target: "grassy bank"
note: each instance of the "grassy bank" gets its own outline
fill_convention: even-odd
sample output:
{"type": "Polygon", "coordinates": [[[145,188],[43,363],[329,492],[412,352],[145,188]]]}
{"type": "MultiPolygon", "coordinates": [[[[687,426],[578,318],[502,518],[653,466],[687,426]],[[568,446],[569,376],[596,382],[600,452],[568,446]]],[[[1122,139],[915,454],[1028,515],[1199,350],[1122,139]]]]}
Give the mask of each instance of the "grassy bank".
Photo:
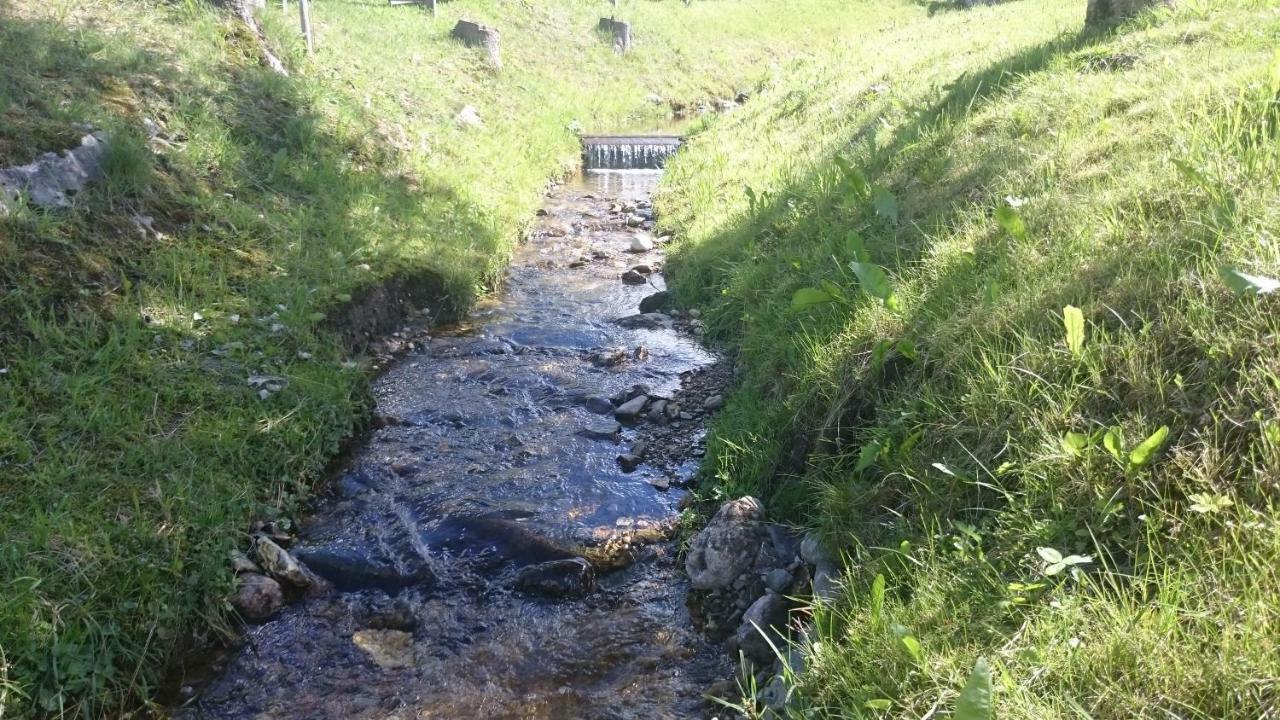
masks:
{"type": "Polygon", "coordinates": [[[864,32],[831,57],[786,65],[748,106],[695,137],[668,176],[661,207],[679,242],[671,279],[684,302],[705,306],[710,334],[740,346],[746,379],[720,420],[708,458],[708,497],[760,493],[777,516],[816,527],[849,558],[848,580],[839,600],[816,613],[820,642],[811,648],[798,706],[839,717],[921,717],[955,709],[959,691],[980,657],[992,667],[998,718],[1270,718],[1280,707],[1280,518],[1275,507],[1280,466],[1280,389],[1274,296],[1255,292],[1280,273],[1274,233],[1280,205],[1278,119],[1280,17],[1270,3],[1228,0],[1181,4],[1108,33],[1081,33],[1085,2],[1030,1],[934,15],[913,3],[885,3],[876,12],[897,17],[894,28],[864,32]],[[1263,276],[1252,286],[1234,271],[1263,276]]]}
{"type": "Polygon", "coordinates": [[[242,545],[251,518],[290,517],[367,406],[363,368],[347,364],[326,321],[363,290],[392,277],[417,276],[435,290],[432,311],[463,308],[493,284],[548,180],[576,163],[575,127],[603,130],[658,124],[668,111],[648,95],[689,104],[751,88],[764,66],[807,50],[816,37],[834,37],[855,13],[842,2],[635,3],[622,8],[636,21],[636,52],[620,58],[594,32],[596,13],[587,3],[474,1],[444,4],[435,22],[418,9],[339,0],[314,2],[318,53],[308,59],[278,6],[264,10],[263,24],[293,73],[286,79],[262,69],[256,42],[229,15],[202,2],[9,2],[0,5],[0,167],[74,145],[87,122],[112,134],[106,180],[77,197],[69,212],[18,209],[0,220],[0,706],[6,716],[120,717],[152,695],[175,648],[228,632],[229,550],[242,545]],[[447,34],[462,13],[503,29],[505,68],[497,73],[447,34]],[[815,12],[834,24],[813,29],[795,20],[815,12]],[[466,105],[474,106],[482,126],[454,121],[466,105]],[[250,377],[272,377],[265,399],[250,377]]]}

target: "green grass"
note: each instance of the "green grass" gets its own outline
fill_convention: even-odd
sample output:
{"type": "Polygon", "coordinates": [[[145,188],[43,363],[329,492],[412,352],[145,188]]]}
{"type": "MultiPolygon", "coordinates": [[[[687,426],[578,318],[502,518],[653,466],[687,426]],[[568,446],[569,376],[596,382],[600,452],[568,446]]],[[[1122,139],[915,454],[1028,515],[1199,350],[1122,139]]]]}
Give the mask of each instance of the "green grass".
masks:
{"type": "Polygon", "coordinates": [[[746,378],[719,422],[708,454],[708,498],[759,493],[777,516],[817,528],[850,558],[847,587],[838,601],[815,612],[818,630],[795,711],[838,717],[920,717],[951,712],[970,669],[983,657],[994,667],[998,718],[1269,718],[1280,705],[1280,512],[1280,374],[1275,297],[1233,293],[1219,266],[1280,277],[1275,230],[1280,215],[1277,47],[1280,19],[1271,3],[1230,0],[1182,3],[1106,34],[1081,33],[1085,2],[1029,1],[933,16],[916,3],[884,3],[876,14],[896,18],[892,28],[863,31],[840,52],[778,69],[748,107],[699,132],[669,172],[659,207],[680,244],[669,271],[681,300],[706,307],[710,334],[738,346],[746,378]],[[1049,573],[1038,548],[1091,556],[1078,572],[1049,573]],[[893,309],[857,278],[855,260],[884,269],[893,309]],[[1078,353],[1068,345],[1063,308],[1080,307],[1086,331],[1078,353]],[[823,288],[832,301],[793,310],[795,292],[823,288]],[[1153,456],[1130,453],[1163,426],[1169,434],[1153,456]],[[878,603],[871,586],[883,574],[888,590],[878,603]],[[898,636],[918,638],[918,657],[898,636]],[[1124,438],[1113,455],[1103,436],[1124,438]]]}
{"type": "Polygon", "coordinates": [[[366,373],[348,364],[327,320],[363,289],[397,276],[426,278],[439,292],[432,311],[459,311],[492,287],[550,180],[575,166],[579,151],[574,131],[643,128],[664,122],[666,109],[648,101],[650,93],[688,106],[755,87],[765,69],[838,37],[865,14],[866,4],[813,0],[782,5],[774,2],[625,3],[621,11],[635,22],[636,52],[620,58],[593,31],[600,10],[587,3],[463,0],[442,5],[439,19],[373,0],[320,0],[314,3],[318,53],[308,59],[277,3],[263,12],[264,26],[294,72],[286,79],[262,69],[254,40],[230,17],[203,2],[0,2],[0,166],[73,145],[87,122],[113,135],[106,180],[80,195],[71,211],[47,213],[21,207],[0,221],[0,566],[0,708],[6,716],[122,717],[152,697],[173,654],[231,631],[225,597],[233,584],[226,554],[242,544],[251,518],[292,518],[343,440],[356,430],[368,406],[366,373]],[[496,73],[447,34],[462,13],[503,29],[505,69],[496,73]],[[282,377],[288,387],[261,401],[246,380],[256,373],[282,377]],[[475,106],[485,125],[474,129],[453,120],[465,104],[475,106]],[[138,232],[135,216],[150,216],[159,235],[138,232]],[[146,141],[146,119],[164,128],[159,140],[146,141]]]}

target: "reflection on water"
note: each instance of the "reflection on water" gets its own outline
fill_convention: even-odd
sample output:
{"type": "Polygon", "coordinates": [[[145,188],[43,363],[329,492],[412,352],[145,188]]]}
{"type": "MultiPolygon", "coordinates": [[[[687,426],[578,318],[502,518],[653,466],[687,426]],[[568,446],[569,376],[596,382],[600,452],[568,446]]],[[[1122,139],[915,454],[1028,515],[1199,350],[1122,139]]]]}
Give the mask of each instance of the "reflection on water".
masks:
{"type": "Polygon", "coordinates": [[[655,491],[652,468],[624,474],[615,461],[628,439],[591,439],[582,430],[613,418],[594,414],[599,400],[643,382],[659,394],[675,391],[682,373],[713,361],[697,344],[670,331],[623,330],[613,320],[636,313],[639,300],[663,285],[624,286],[618,276],[633,263],[658,261],[657,252],[633,257],[627,251],[635,234],[614,202],[643,200],[658,181],[658,172],[595,171],[549,198],[539,231],[517,254],[503,295],[482,305],[458,334],[444,334],[391,369],[375,385],[379,413],[399,421],[376,432],[339,481],[340,498],[311,519],[294,550],[342,591],[295,606],[271,623],[251,630],[248,644],[182,715],[192,718],[669,718],[697,716],[704,685],[723,675],[719,653],[704,649],[685,615],[683,580],[667,544],[649,545],[636,565],[601,576],[597,590],[574,600],[539,599],[511,591],[513,575],[530,564],[582,555],[596,559],[628,533],[654,533],[671,524],[680,491],[655,491]],[[608,369],[591,362],[595,352],[646,346],[648,358],[608,369]]]}

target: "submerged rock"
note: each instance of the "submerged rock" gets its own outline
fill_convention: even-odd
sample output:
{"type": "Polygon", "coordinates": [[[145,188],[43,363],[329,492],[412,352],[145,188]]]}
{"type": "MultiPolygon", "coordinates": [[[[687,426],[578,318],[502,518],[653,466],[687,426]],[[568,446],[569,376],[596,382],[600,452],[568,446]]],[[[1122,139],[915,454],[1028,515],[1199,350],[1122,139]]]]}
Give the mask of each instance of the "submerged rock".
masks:
{"type": "Polygon", "coordinates": [[[686,558],[686,570],[693,588],[700,590],[713,590],[729,586],[745,571],[751,567],[757,557],[760,543],[766,536],[763,524],[764,509],[759,500],[748,496],[726,503],[720,508],[707,526],[694,538],[686,558]]]}
{"type": "Polygon", "coordinates": [[[599,423],[587,426],[579,430],[578,434],[584,437],[601,440],[616,440],[621,430],[621,425],[615,422],[611,423],[599,423]]]}
{"type": "Polygon", "coordinates": [[[640,273],[633,269],[629,269],[620,276],[624,284],[633,285],[642,285],[647,283],[648,281],[645,275],[640,273]]]}
{"type": "Polygon", "coordinates": [[[396,669],[414,666],[413,636],[409,633],[396,630],[366,629],[355,632],[352,637],[352,642],[367,654],[373,662],[383,669],[396,669]]]}
{"type": "Polygon", "coordinates": [[[545,562],[523,568],[516,574],[513,584],[516,589],[528,593],[552,597],[576,597],[584,595],[594,589],[595,579],[594,570],[588,561],[579,557],[545,562]]]}
{"type": "Polygon", "coordinates": [[[274,579],[257,573],[245,573],[238,576],[236,589],[230,599],[231,605],[244,620],[255,623],[265,622],[281,611],[285,605],[282,588],[274,579]]]}
{"type": "Polygon", "coordinates": [[[633,422],[640,416],[649,400],[647,395],[641,394],[625,402],[615,409],[615,416],[619,421],[626,422],[633,422]]]}
{"type": "Polygon", "coordinates": [[[429,567],[419,560],[415,562],[396,561],[377,548],[354,543],[300,550],[297,555],[316,573],[342,591],[353,591],[371,589],[395,590],[434,582],[435,578],[429,567]]]}
{"type": "Polygon", "coordinates": [[[642,313],[617,319],[615,324],[628,329],[646,329],[650,330],[671,329],[674,323],[670,316],[660,313],[642,313]]]}

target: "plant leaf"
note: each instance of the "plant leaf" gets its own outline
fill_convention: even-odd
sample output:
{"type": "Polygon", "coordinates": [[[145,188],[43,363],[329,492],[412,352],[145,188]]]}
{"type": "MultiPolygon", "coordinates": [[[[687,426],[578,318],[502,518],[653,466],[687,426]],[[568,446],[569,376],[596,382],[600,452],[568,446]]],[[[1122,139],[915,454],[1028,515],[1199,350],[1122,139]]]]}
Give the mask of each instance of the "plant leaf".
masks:
{"type": "Polygon", "coordinates": [[[794,293],[790,308],[793,312],[805,310],[815,306],[833,302],[834,298],[827,292],[818,288],[806,287],[798,290],[794,293]]]}
{"type": "Polygon", "coordinates": [[[873,623],[878,623],[882,616],[886,590],[886,582],[884,574],[878,574],[872,583],[870,595],[870,608],[873,623]]]}
{"type": "Polygon", "coordinates": [[[882,186],[878,185],[874,187],[872,194],[872,201],[874,209],[877,215],[888,220],[895,225],[899,222],[899,211],[896,198],[892,193],[882,186]]]}
{"type": "Polygon", "coordinates": [[[1073,432],[1067,432],[1062,439],[1062,448],[1069,454],[1073,456],[1077,456],[1087,448],[1089,444],[1089,436],[1081,433],[1073,432]]]}
{"type": "Polygon", "coordinates": [[[852,261],[865,262],[869,259],[867,250],[863,239],[859,233],[851,230],[846,236],[845,243],[845,248],[846,254],[852,261]]]}
{"type": "Polygon", "coordinates": [[[916,361],[918,357],[914,343],[906,338],[897,343],[896,348],[899,354],[911,361],[916,361]]]}
{"type": "Polygon", "coordinates": [[[1268,277],[1248,274],[1226,266],[1221,266],[1218,273],[1231,290],[1238,294],[1254,294],[1259,295],[1268,294],[1280,289],[1280,280],[1268,277]]]}
{"type": "Polygon", "coordinates": [[[1129,455],[1129,463],[1137,468],[1149,463],[1155,453],[1164,445],[1169,433],[1169,426],[1163,426],[1136,447],[1129,455]]]}
{"type": "Polygon", "coordinates": [[[1047,563],[1057,563],[1062,562],[1063,557],[1059,551],[1050,547],[1037,547],[1037,554],[1047,563]]]}
{"type": "Polygon", "coordinates": [[[1001,206],[995,210],[995,217],[1000,226],[1013,237],[1018,240],[1025,240],[1027,232],[1025,223],[1017,210],[1008,206],[1001,206]]]}
{"type": "Polygon", "coordinates": [[[858,262],[851,262],[850,267],[858,278],[859,282],[866,292],[887,302],[893,293],[888,277],[884,270],[878,266],[870,263],[858,262]]]}
{"type": "Polygon", "coordinates": [[[1103,436],[1103,444],[1106,450],[1117,460],[1123,460],[1123,439],[1121,429],[1116,427],[1107,430],[1103,436]]]}
{"type": "Polygon", "coordinates": [[[892,344],[889,340],[880,340],[873,346],[872,353],[872,366],[877,370],[883,367],[885,361],[892,344]]]}
{"type": "Polygon", "coordinates": [[[1079,356],[1082,352],[1085,339],[1085,332],[1083,315],[1080,309],[1071,305],[1063,307],[1063,320],[1066,333],[1066,341],[1068,348],[1074,355],[1079,356]]]}
{"type": "Polygon", "coordinates": [[[882,448],[879,442],[874,441],[864,445],[860,452],[859,459],[854,468],[854,472],[861,472],[869,468],[874,465],[882,448]]]}
{"type": "Polygon", "coordinates": [[[881,698],[865,701],[864,706],[867,710],[878,711],[883,711],[891,709],[893,704],[892,700],[881,698]]]}
{"type": "Polygon", "coordinates": [[[992,692],[992,676],[990,667],[984,658],[979,658],[959,697],[952,720],[994,720],[992,692]]]}

